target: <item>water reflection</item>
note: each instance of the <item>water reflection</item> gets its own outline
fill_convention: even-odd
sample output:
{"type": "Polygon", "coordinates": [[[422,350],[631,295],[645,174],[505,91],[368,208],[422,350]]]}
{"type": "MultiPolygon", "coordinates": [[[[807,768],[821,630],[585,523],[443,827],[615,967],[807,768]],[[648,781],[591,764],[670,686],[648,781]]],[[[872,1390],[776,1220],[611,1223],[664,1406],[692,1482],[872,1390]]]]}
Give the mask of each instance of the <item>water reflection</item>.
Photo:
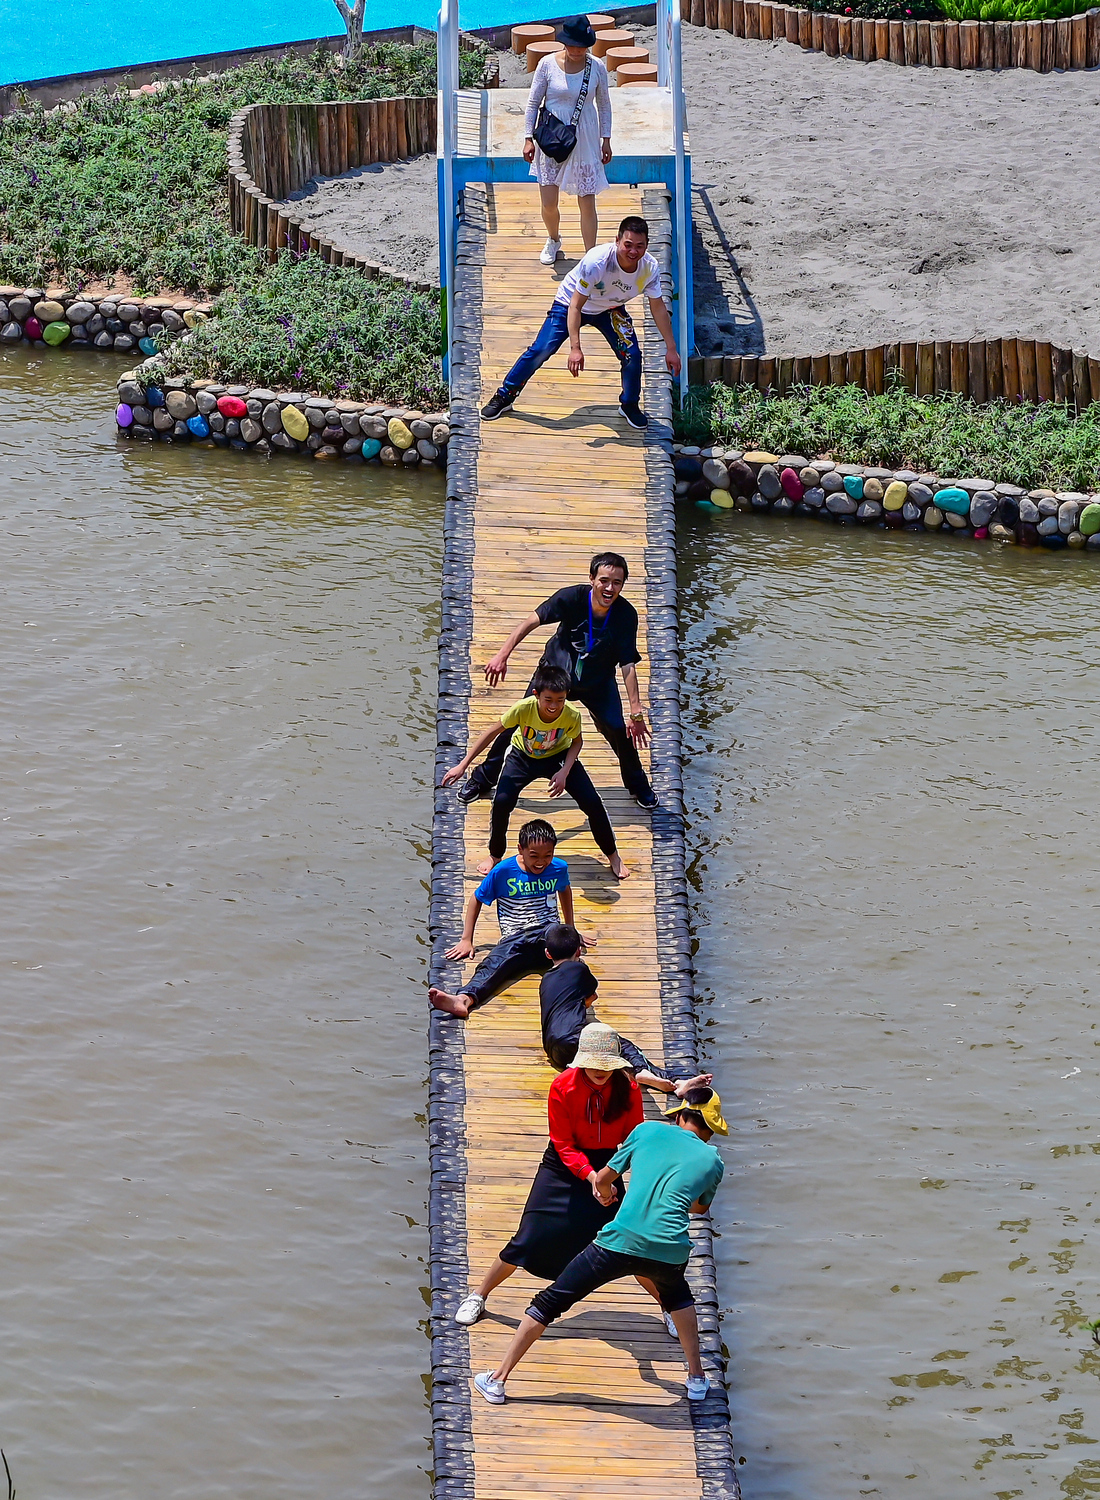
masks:
{"type": "Polygon", "coordinates": [[[738,516],[711,522],[696,510],[683,514],[680,533],[693,895],[708,1048],[732,1101],[731,1189],[717,1202],[737,1441],[746,1500],[982,1493],[1087,1496],[1100,1492],[1099,1352],[1077,1325],[1098,1312],[1092,1268],[1100,1142],[1095,1109],[1098,1026],[1093,929],[1097,885],[1092,789],[1100,742],[1092,667],[1100,576],[1089,560],[896,534],[851,533],[738,516]]]}
{"type": "Polygon", "coordinates": [[[14,350],[0,353],[0,495],[5,527],[5,587],[0,608],[4,968],[0,1320],[5,1328],[0,1433],[20,1494],[212,1496],[427,1496],[426,1196],[424,971],[443,485],[438,478],[117,443],[106,414],[117,362],[14,350]]]}

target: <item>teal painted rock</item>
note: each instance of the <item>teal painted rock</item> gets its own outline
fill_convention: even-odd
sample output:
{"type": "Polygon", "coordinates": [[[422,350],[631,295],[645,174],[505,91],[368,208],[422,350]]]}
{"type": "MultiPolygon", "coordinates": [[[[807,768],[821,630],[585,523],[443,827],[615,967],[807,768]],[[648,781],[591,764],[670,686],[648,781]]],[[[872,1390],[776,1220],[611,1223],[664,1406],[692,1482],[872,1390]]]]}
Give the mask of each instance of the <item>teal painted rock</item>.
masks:
{"type": "Polygon", "coordinates": [[[1100,532],[1100,503],[1092,502],[1083,508],[1078,525],[1079,532],[1087,538],[1100,532]]]}
{"type": "Polygon", "coordinates": [[[864,481],[861,475],[844,475],[843,480],[844,489],[851,498],[857,501],[862,501],[864,497],[864,481]]]}
{"type": "Polygon", "coordinates": [[[197,414],[187,419],[186,424],[189,431],[197,438],[207,438],[210,434],[210,427],[205,417],[201,415],[197,414]]]}
{"type": "Polygon", "coordinates": [[[54,321],[46,325],[42,331],[42,338],[47,345],[58,346],[65,342],[71,335],[72,330],[67,321],[54,321]]]}
{"type": "Polygon", "coordinates": [[[156,341],[152,338],[145,336],[138,340],[138,346],[141,352],[147,356],[153,356],[157,351],[157,346],[156,341]]]}
{"type": "Polygon", "coordinates": [[[382,443],[376,439],[368,438],[363,441],[361,452],[364,459],[367,460],[375,458],[380,454],[382,443]]]}
{"type": "Polygon", "coordinates": [[[946,488],[935,493],[935,503],[938,508],[945,513],[965,517],[969,516],[971,500],[968,491],[956,488],[946,488]]]}

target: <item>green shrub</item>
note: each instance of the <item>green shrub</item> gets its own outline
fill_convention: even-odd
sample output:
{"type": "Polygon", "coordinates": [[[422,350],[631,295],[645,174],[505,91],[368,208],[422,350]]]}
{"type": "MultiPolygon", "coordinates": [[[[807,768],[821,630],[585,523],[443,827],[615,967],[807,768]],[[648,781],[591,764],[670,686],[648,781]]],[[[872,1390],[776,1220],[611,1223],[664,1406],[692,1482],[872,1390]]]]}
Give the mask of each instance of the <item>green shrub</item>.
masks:
{"type": "MultiPolygon", "coordinates": [[[[258,259],[229,229],[226,150],[228,120],[237,109],[251,103],[435,93],[435,45],[402,46],[387,44],[366,52],[357,64],[341,67],[329,52],[254,61],[205,81],[193,76],[152,95],[92,93],[59,110],[28,109],[0,120],[0,280],[28,286],[60,280],[77,290],[91,281],[126,274],[140,294],[167,289],[207,295],[257,275],[258,259]]],[[[479,54],[461,54],[464,84],[476,84],[482,64],[479,54]]]]}
{"type": "Polygon", "coordinates": [[[936,0],[944,17],[956,21],[971,20],[1007,22],[1064,18],[1080,13],[1087,7],[1078,0],[936,0]]]}
{"type": "Polygon", "coordinates": [[[811,10],[861,18],[898,20],[941,19],[942,15],[936,0],[808,0],[807,8],[811,10]]]}
{"type": "Polygon", "coordinates": [[[856,387],[802,386],[782,396],[760,394],[753,386],[693,387],[676,421],[677,434],[686,441],[813,456],[831,454],[841,461],[910,468],[957,477],[980,475],[1025,486],[1091,490],[1100,488],[1100,402],[1077,414],[1072,407],[997,401],[983,407],[955,394],[916,398],[899,385],[877,397],[856,387]]]}
{"type": "Polygon", "coordinates": [[[286,253],[257,282],[241,292],[228,293],[218,302],[216,318],[200,326],[190,338],[171,345],[159,356],[166,374],[318,392],[335,398],[376,399],[431,410],[447,405],[439,355],[441,328],[439,291],[420,293],[386,280],[368,281],[352,268],[332,267],[315,255],[298,258],[286,253]]]}

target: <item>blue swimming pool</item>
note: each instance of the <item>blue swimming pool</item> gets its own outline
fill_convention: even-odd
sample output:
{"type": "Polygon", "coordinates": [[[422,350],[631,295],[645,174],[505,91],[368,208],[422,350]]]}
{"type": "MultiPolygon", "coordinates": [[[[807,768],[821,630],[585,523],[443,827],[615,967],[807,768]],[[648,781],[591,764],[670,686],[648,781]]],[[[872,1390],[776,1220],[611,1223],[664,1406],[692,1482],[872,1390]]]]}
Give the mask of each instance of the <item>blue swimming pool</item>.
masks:
{"type": "MultiPolygon", "coordinates": [[[[181,3],[152,0],[136,5],[110,0],[0,0],[0,84],[115,68],[341,34],[342,26],[332,0],[193,0],[181,3]]],[[[547,12],[545,0],[472,0],[463,7],[461,21],[466,30],[538,19],[547,12]]],[[[436,29],[438,0],[373,0],[367,5],[367,30],[413,25],[436,29]]]]}

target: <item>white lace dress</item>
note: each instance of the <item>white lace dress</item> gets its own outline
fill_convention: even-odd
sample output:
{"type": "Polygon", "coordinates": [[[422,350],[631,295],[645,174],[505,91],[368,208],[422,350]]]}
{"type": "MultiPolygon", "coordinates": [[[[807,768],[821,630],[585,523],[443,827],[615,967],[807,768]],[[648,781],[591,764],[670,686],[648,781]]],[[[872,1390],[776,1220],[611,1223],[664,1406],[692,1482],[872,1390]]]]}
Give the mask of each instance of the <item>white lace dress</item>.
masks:
{"type": "MultiPolygon", "coordinates": [[[[593,57],[588,92],[577,126],[577,145],[566,161],[560,163],[545,155],[537,146],[531,172],[541,186],[554,185],[567,192],[580,196],[599,194],[609,186],[601,160],[601,139],[611,135],[611,108],[607,70],[601,59],[593,57]]],[[[567,74],[553,55],[540,60],[533,78],[525,118],[525,135],[532,136],[541,104],[564,123],[569,124],[576,106],[584,70],[567,74]]]]}

